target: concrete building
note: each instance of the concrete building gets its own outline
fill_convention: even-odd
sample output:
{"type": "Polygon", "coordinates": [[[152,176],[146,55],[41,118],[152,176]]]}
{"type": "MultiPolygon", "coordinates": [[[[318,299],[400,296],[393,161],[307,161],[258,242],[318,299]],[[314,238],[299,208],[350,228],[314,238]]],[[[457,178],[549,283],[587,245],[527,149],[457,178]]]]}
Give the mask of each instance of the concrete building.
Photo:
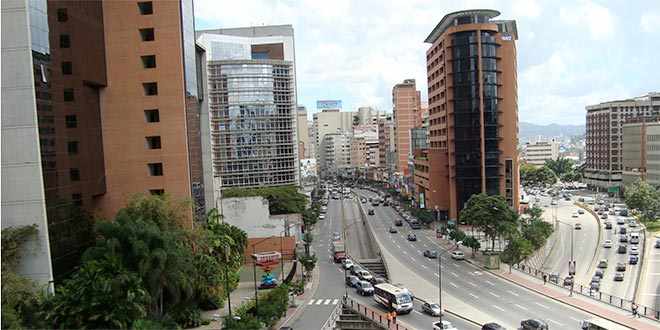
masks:
{"type": "MultiPolygon", "coordinates": [[[[325,135],[330,134],[341,133],[341,132],[349,134],[352,132],[353,122],[353,118],[356,113],[354,112],[348,112],[340,111],[340,109],[321,108],[319,112],[313,114],[313,129],[315,133],[315,141],[317,148],[317,156],[320,157],[321,152],[320,147],[325,135]]],[[[327,100],[322,102],[328,102],[327,100]]]]}
{"type": "Polygon", "coordinates": [[[318,159],[317,152],[316,133],[316,129],[314,123],[314,121],[309,121],[308,119],[308,139],[309,143],[308,146],[309,154],[309,158],[311,158],[318,159]]]}
{"type": "Polygon", "coordinates": [[[647,182],[652,185],[660,188],[660,117],[650,117],[628,122],[623,125],[623,144],[622,148],[623,156],[622,180],[624,185],[631,184],[640,179],[647,182]]]}
{"type": "Polygon", "coordinates": [[[610,189],[612,193],[618,192],[622,182],[623,160],[623,123],[645,117],[660,116],[660,93],[656,92],[630,99],[610,101],[586,107],[586,158],[584,174],[584,182],[594,187],[610,189]]]}
{"type": "Polygon", "coordinates": [[[345,169],[351,167],[351,136],[346,133],[330,133],[325,135],[318,150],[320,157],[320,174],[321,178],[333,177],[337,175],[345,169]]]}
{"type": "Polygon", "coordinates": [[[210,149],[203,151],[211,153],[213,176],[215,180],[214,195],[216,200],[220,190],[235,187],[257,187],[287,185],[300,185],[299,164],[295,63],[294,32],[290,25],[280,25],[197,31],[197,41],[207,49],[206,55],[208,76],[210,132],[210,149]]]}
{"type": "Polygon", "coordinates": [[[312,148],[310,147],[309,130],[308,122],[307,117],[307,112],[305,107],[298,105],[297,108],[297,131],[299,150],[299,158],[304,159],[311,158],[311,154],[312,148]]]}
{"type": "Polygon", "coordinates": [[[394,85],[392,92],[393,116],[395,135],[396,171],[406,177],[410,175],[409,166],[409,158],[411,153],[410,142],[410,129],[421,123],[421,98],[420,93],[416,88],[416,84],[414,79],[406,79],[401,83],[394,85]]]}
{"type": "Polygon", "coordinates": [[[434,182],[418,187],[426,199],[424,203],[429,209],[437,209],[441,216],[457,219],[460,211],[473,194],[484,193],[502,195],[515,211],[519,208],[519,187],[517,139],[518,125],[516,51],[515,43],[517,33],[515,21],[497,21],[491,19],[501,14],[494,10],[466,10],[448,14],[438,23],[425,40],[430,46],[426,53],[427,63],[429,118],[429,149],[425,157],[429,162],[419,166],[428,166],[428,175],[434,182]]]}
{"type": "MultiPolygon", "coordinates": [[[[23,0],[1,1],[2,35],[2,99],[1,124],[2,150],[1,157],[2,177],[1,228],[36,225],[38,232],[35,239],[26,242],[25,252],[18,266],[18,272],[53,292],[53,271],[51,261],[51,254],[42,165],[41,149],[38,116],[41,99],[48,99],[36,93],[38,88],[47,83],[46,70],[48,66],[49,47],[47,9],[45,1],[30,2],[23,0]]],[[[52,148],[50,142],[42,148],[52,148]]]]}
{"type": "Polygon", "coordinates": [[[382,170],[381,179],[387,179],[391,177],[396,170],[395,134],[394,123],[391,116],[387,116],[387,117],[379,119],[378,124],[379,155],[379,166],[382,170]]]}
{"type": "Polygon", "coordinates": [[[546,160],[557,160],[559,156],[559,142],[552,140],[550,141],[538,141],[534,143],[526,143],[523,150],[523,158],[527,164],[540,166],[544,165],[546,160]]]}

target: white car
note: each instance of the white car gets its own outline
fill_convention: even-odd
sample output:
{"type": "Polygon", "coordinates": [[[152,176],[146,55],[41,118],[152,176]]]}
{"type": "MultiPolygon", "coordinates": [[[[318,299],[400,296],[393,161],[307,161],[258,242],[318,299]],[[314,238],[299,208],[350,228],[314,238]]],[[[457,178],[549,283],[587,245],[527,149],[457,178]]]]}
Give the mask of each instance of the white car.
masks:
{"type": "Polygon", "coordinates": [[[464,260],[464,254],[463,252],[459,250],[456,250],[451,252],[451,258],[455,260],[464,260]]]}
{"type": "Polygon", "coordinates": [[[344,269],[348,270],[352,268],[354,265],[353,261],[349,259],[345,259],[343,262],[343,265],[344,269]]]}
{"type": "Polygon", "coordinates": [[[637,245],[631,245],[630,248],[630,255],[639,255],[639,249],[637,245]]]}
{"type": "Polygon", "coordinates": [[[319,220],[324,220],[325,218],[325,214],[321,214],[318,216],[319,220]]]}
{"type": "Polygon", "coordinates": [[[576,212],[575,211],[572,215],[573,218],[578,218],[579,216],[580,215],[576,212]]]}
{"type": "Polygon", "coordinates": [[[433,330],[457,330],[457,328],[452,325],[449,321],[443,320],[442,321],[438,321],[433,323],[433,330]]]}
{"type": "Polygon", "coordinates": [[[613,244],[612,240],[605,240],[603,244],[603,247],[606,248],[612,248],[613,244]]]}

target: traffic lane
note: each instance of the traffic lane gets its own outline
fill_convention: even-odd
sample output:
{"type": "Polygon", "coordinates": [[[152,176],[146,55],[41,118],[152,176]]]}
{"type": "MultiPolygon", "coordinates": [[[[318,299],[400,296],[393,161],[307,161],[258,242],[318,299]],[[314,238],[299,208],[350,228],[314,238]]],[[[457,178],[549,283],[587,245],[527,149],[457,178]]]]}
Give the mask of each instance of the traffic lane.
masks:
{"type": "MultiPolygon", "coordinates": [[[[510,324],[518,324],[522,319],[543,316],[557,325],[566,324],[562,320],[567,317],[576,320],[584,319],[587,314],[581,313],[561,305],[557,311],[550,310],[553,302],[545,297],[533,294],[515,285],[509,283],[466,262],[455,262],[445,255],[443,259],[443,291],[460,298],[467,303],[481,310],[488,311],[490,315],[496,315],[501,316],[500,321],[510,324]],[[489,301],[485,305],[484,301],[489,301]]],[[[401,252],[395,256],[401,260],[410,264],[411,270],[421,275],[432,283],[437,283],[438,279],[437,270],[437,262],[423,257],[416,246],[412,243],[404,241],[406,230],[401,236],[393,235],[391,239],[382,239],[385,244],[393,243],[386,248],[401,252]],[[414,259],[421,262],[409,262],[414,259]]],[[[440,247],[432,238],[425,235],[417,235],[423,245],[440,247]]],[[[390,222],[385,211],[381,212],[377,211],[378,217],[390,222]]],[[[384,229],[377,234],[383,235],[384,229]]],[[[395,215],[393,210],[391,215],[395,215]]]]}
{"type": "MultiPolygon", "coordinates": [[[[620,235],[615,233],[620,228],[616,223],[619,216],[612,216],[610,220],[613,224],[613,229],[609,230],[601,228],[604,239],[610,239],[613,243],[612,248],[604,248],[601,244],[598,260],[604,259],[608,260],[608,267],[605,271],[605,276],[601,285],[601,291],[612,295],[630,300],[634,299],[633,298],[637,280],[637,275],[640,270],[639,264],[633,265],[628,264],[630,248],[633,244],[619,242],[620,235]],[[616,272],[615,268],[617,263],[622,263],[626,265],[626,269],[624,272],[624,281],[618,282],[614,281],[614,276],[616,272]],[[622,244],[626,244],[628,248],[627,253],[618,253],[618,247],[622,244]]],[[[643,256],[644,250],[643,244],[635,244],[640,248],[639,256],[643,256]]],[[[638,231],[637,228],[632,228],[625,226],[628,232],[638,231]]]]}
{"type": "MultiPolygon", "coordinates": [[[[647,255],[648,259],[644,261],[647,263],[647,268],[644,274],[645,279],[642,279],[642,285],[640,288],[641,291],[639,296],[641,305],[652,307],[656,310],[660,310],[660,249],[654,247],[653,243],[650,243],[649,248],[650,250],[647,255]]],[[[648,239],[655,240],[655,237],[649,236],[648,239]]]]}

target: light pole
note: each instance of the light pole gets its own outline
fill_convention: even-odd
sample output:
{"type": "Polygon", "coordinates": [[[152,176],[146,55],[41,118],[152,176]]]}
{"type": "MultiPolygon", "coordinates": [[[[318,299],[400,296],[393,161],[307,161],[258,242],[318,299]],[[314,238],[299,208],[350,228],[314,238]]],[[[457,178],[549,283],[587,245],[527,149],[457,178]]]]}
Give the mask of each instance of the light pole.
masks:
{"type": "MultiPolygon", "coordinates": [[[[440,324],[442,327],[442,273],[442,256],[451,250],[445,250],[444,252],[438,255],[438,265],[439,291],[439,306],[440,310],[439,317],[440,324]]],[[[460,247],[463,243],[463,241],[458,241],[455,246],[454,250],[460,247]]]]}
{"type": "Polygon", "coordinates": [[[225,249],[225,289],[227,294],[228,306],[229,317],[232,318],[231,302],[229,286],[229,271],[228,266],[229,262],[230,246],[226,244],[225,249]]]}
{"type": "MultiPolygon", "coordinates": [[[[575,226],[561,221],[557,220],[557,223],[560,224],[566,225],[571,227],[571,243],[569,267],[569,276],[574,276],[576,272],[576,263],[574,259],[574,236],[575,226]]],[[[571,289],[569,295],[572,296],[573,290],[573,282],[571,285],[571,289]]],[[[573,281],[574,283],[574,278],[573,281]]]]}

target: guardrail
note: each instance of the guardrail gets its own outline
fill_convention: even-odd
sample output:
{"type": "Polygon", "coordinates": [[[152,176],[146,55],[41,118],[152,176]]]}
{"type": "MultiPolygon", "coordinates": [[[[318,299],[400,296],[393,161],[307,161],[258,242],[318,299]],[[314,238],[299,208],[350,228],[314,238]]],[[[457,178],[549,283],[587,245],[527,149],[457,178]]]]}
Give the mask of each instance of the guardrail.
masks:
{"type": "Polygon", "coordinates": [[[321,330],[334,330],[335,328],[336,322],[339,317],[341,309],[342,309],[342,304],[336,304],[329,317],[326,321],[321,328],[321,330]]]}
{"type": "Polygon", "coordinates": [[[387,315],[384,313],[373,309],[356,301],[349,297],[343,297],[343,306],[349,308],[350,308],[367,319],[386,329],[399,330],[408,330],[410,329],[400,324],[393,320],[388,320],[387,315]]]}
{"type": "Polygon", "coordinates": [[[372,243],[372,247],[376,250],[378,256],[383,263],[388,280],[390,278],[390,274],[388,265],[384,258],[383,258],[381,253],[380,248],[377,244],[375,244],[376,240],[374,236],[374,231],[364,209],[364,208],[360,200],[360,196],[357,193],[353,192],[357,199],[358,208],[360,212],[361,219],[366,225],[368,227],[367,231],[370,239],[372,243]]]}
{"type": "MultiPolygon", "coordinates": [[[[632,313],[632,305],[633,301],[615,296],[610,294],[599,291],[594,291],[588,286],[580,284],[573,286],[573,292],[610,305],[632,313]]],[[[638,305],[638,315],[657,321],[660,320],[660,311],[650,307],[641,305],[638,305]]],[[[549,278],[550,274],[524,265],[514,264],[513,268],[530,275],[542,279],[545,274],[549,278]]],[[[558,282],[548,281],[547,283],[566,289],[563,285],[563,279],[558,277],[558,282]]]]}

